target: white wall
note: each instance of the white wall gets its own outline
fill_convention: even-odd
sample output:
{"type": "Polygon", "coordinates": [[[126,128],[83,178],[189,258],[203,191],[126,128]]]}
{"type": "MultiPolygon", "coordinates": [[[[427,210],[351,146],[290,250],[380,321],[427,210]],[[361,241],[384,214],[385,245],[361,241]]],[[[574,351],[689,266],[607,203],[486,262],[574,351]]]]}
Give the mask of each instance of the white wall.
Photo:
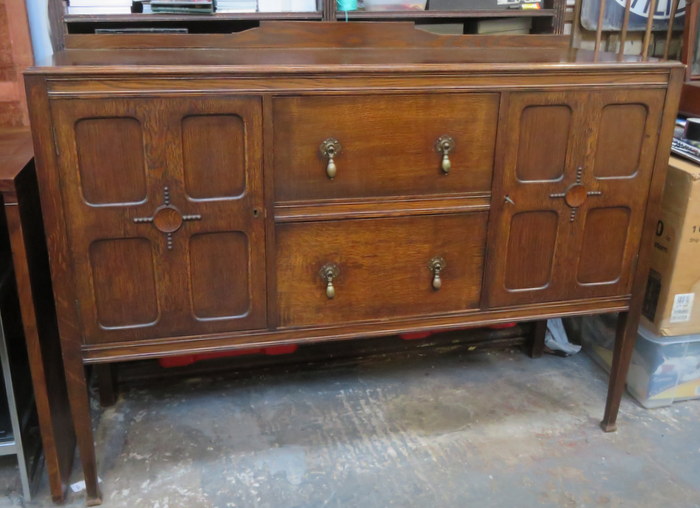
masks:
{"type": "Polygon", "coordinates": [[[50,27],[48,15],[48,0],[25,0],[26,4],[35,61],[40,62],[51,56],[53,52],[50,39],[50,27]]]}

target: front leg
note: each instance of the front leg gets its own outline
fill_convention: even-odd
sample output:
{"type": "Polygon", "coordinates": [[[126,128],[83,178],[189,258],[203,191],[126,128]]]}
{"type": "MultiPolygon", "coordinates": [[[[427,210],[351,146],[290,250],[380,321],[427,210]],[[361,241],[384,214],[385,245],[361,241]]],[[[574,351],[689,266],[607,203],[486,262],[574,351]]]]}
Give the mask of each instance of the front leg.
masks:
{"type": "Polygon", "coordinates": [[[97,468],[88,389],[83,362],[79,355],[64,349],[64,360],[68,393],[75,432],[86,488],[86,504],[91,507],[102,504],[101,493],[98,484],[97,468]]]}
{"type": "Polygon", "coordinates": [[[601,426],[605,432],[612,432],[616,430],[616,421],[621,400],[624,389],[630,362],[636,340],[639,321],[639,313],[635,313],[636,318],[631,317],[630,312],[621,312],[618,317],[614,350],[605,411],[601,426]]]}

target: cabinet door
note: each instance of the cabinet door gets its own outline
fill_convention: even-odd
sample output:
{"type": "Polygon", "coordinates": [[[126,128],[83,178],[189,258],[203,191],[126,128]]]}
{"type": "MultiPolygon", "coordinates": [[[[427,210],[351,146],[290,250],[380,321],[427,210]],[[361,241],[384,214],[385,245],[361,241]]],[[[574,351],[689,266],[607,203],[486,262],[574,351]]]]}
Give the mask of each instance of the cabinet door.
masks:
{"type": "Polygon", "coordinates": [[[261,105],[258,98],[206,98],[133,98],[81,100],[55,100],[52,106],[59,156],[64,208],[84,339],[88,343],[130,340],[264,327],[266,323],[264,231],[261,166],[261,105]]]}
{"type": "Polygon", "coordinates": [[[637,90],[613,91],[600,90],[587,92],[536,92],[512,93],[507,99],[507,113],[499,135],[503,150],[497,157],[493,195],[492,228],[489,244],[489,273],[488,304],[493,307],[560,300],[624,295],[628,293],[641,233],[664,97],[663,90],[637,90]]]}

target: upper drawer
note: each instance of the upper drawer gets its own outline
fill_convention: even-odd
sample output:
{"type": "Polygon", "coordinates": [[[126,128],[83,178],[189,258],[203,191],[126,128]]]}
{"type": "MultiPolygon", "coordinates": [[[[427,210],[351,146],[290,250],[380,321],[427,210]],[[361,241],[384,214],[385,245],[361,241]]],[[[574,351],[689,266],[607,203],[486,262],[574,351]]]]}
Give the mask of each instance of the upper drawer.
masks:
{"type": "Polygon", "coordinates": [[[311,199],[349,198],[489,191],[491,184],[499,95],[494,93],[462,93],[458,94],[441,94],[283,97],[274,99],[274,170],[276,202],[311,199]],[[320,147],[326,139],[336,139],[340,145],[340,152],[333,158],[337,170],[332,180],[327,173],[328,158],[322,154],[320,147]],[[437,139],[448,135],[454,142],[448,154],[450,165],[449,174],[442,170],[443,154],[436,149],[437,139]]]}

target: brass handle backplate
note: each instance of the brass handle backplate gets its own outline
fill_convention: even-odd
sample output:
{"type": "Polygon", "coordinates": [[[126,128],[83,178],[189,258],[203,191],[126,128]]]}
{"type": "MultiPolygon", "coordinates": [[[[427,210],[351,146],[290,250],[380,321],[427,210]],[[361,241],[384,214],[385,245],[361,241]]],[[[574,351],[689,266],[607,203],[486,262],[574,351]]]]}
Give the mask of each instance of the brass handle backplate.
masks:
{"type": "Polygon", "coordinates": [[[445,269],[446,265],[444,258],[437,256],[432,258],[428,264],[428,267],[431,271],[433,273],[432,286],[435,291],[439,290],[442,286],[441,272],[445,269]]]}
{"type": "Polygon", "coordinates": [[[454,148],[455,144],[453,138],[447,135],[443,135],[438,138],[435,144],[435,148],[437,152],[442,154],[441,167],[444,174],[449,174],[451,167],[451,162],[449,158],[449,154],[454,148]]]}
{"type": "Polygon", "coordinates": [[[319,149],[322,156],[327,159],[326,172],[327,176],[330,180],[334,179],[337,173],[337,167],[334,159],[339,155],[342,150],[342,146],[338,140],[334,138],[328,138],[322,142],[319,149]]]}
{"type": "Polygon", "coordinates": [[[321,269],[319,273],[320,277],[325,281],[326,285],[326,295],[328,299],[333,299],[335,296],[335,288],[333,282],[340,275],[340,271],[337,265],[333,263],[326,263],[321,269]]]}

